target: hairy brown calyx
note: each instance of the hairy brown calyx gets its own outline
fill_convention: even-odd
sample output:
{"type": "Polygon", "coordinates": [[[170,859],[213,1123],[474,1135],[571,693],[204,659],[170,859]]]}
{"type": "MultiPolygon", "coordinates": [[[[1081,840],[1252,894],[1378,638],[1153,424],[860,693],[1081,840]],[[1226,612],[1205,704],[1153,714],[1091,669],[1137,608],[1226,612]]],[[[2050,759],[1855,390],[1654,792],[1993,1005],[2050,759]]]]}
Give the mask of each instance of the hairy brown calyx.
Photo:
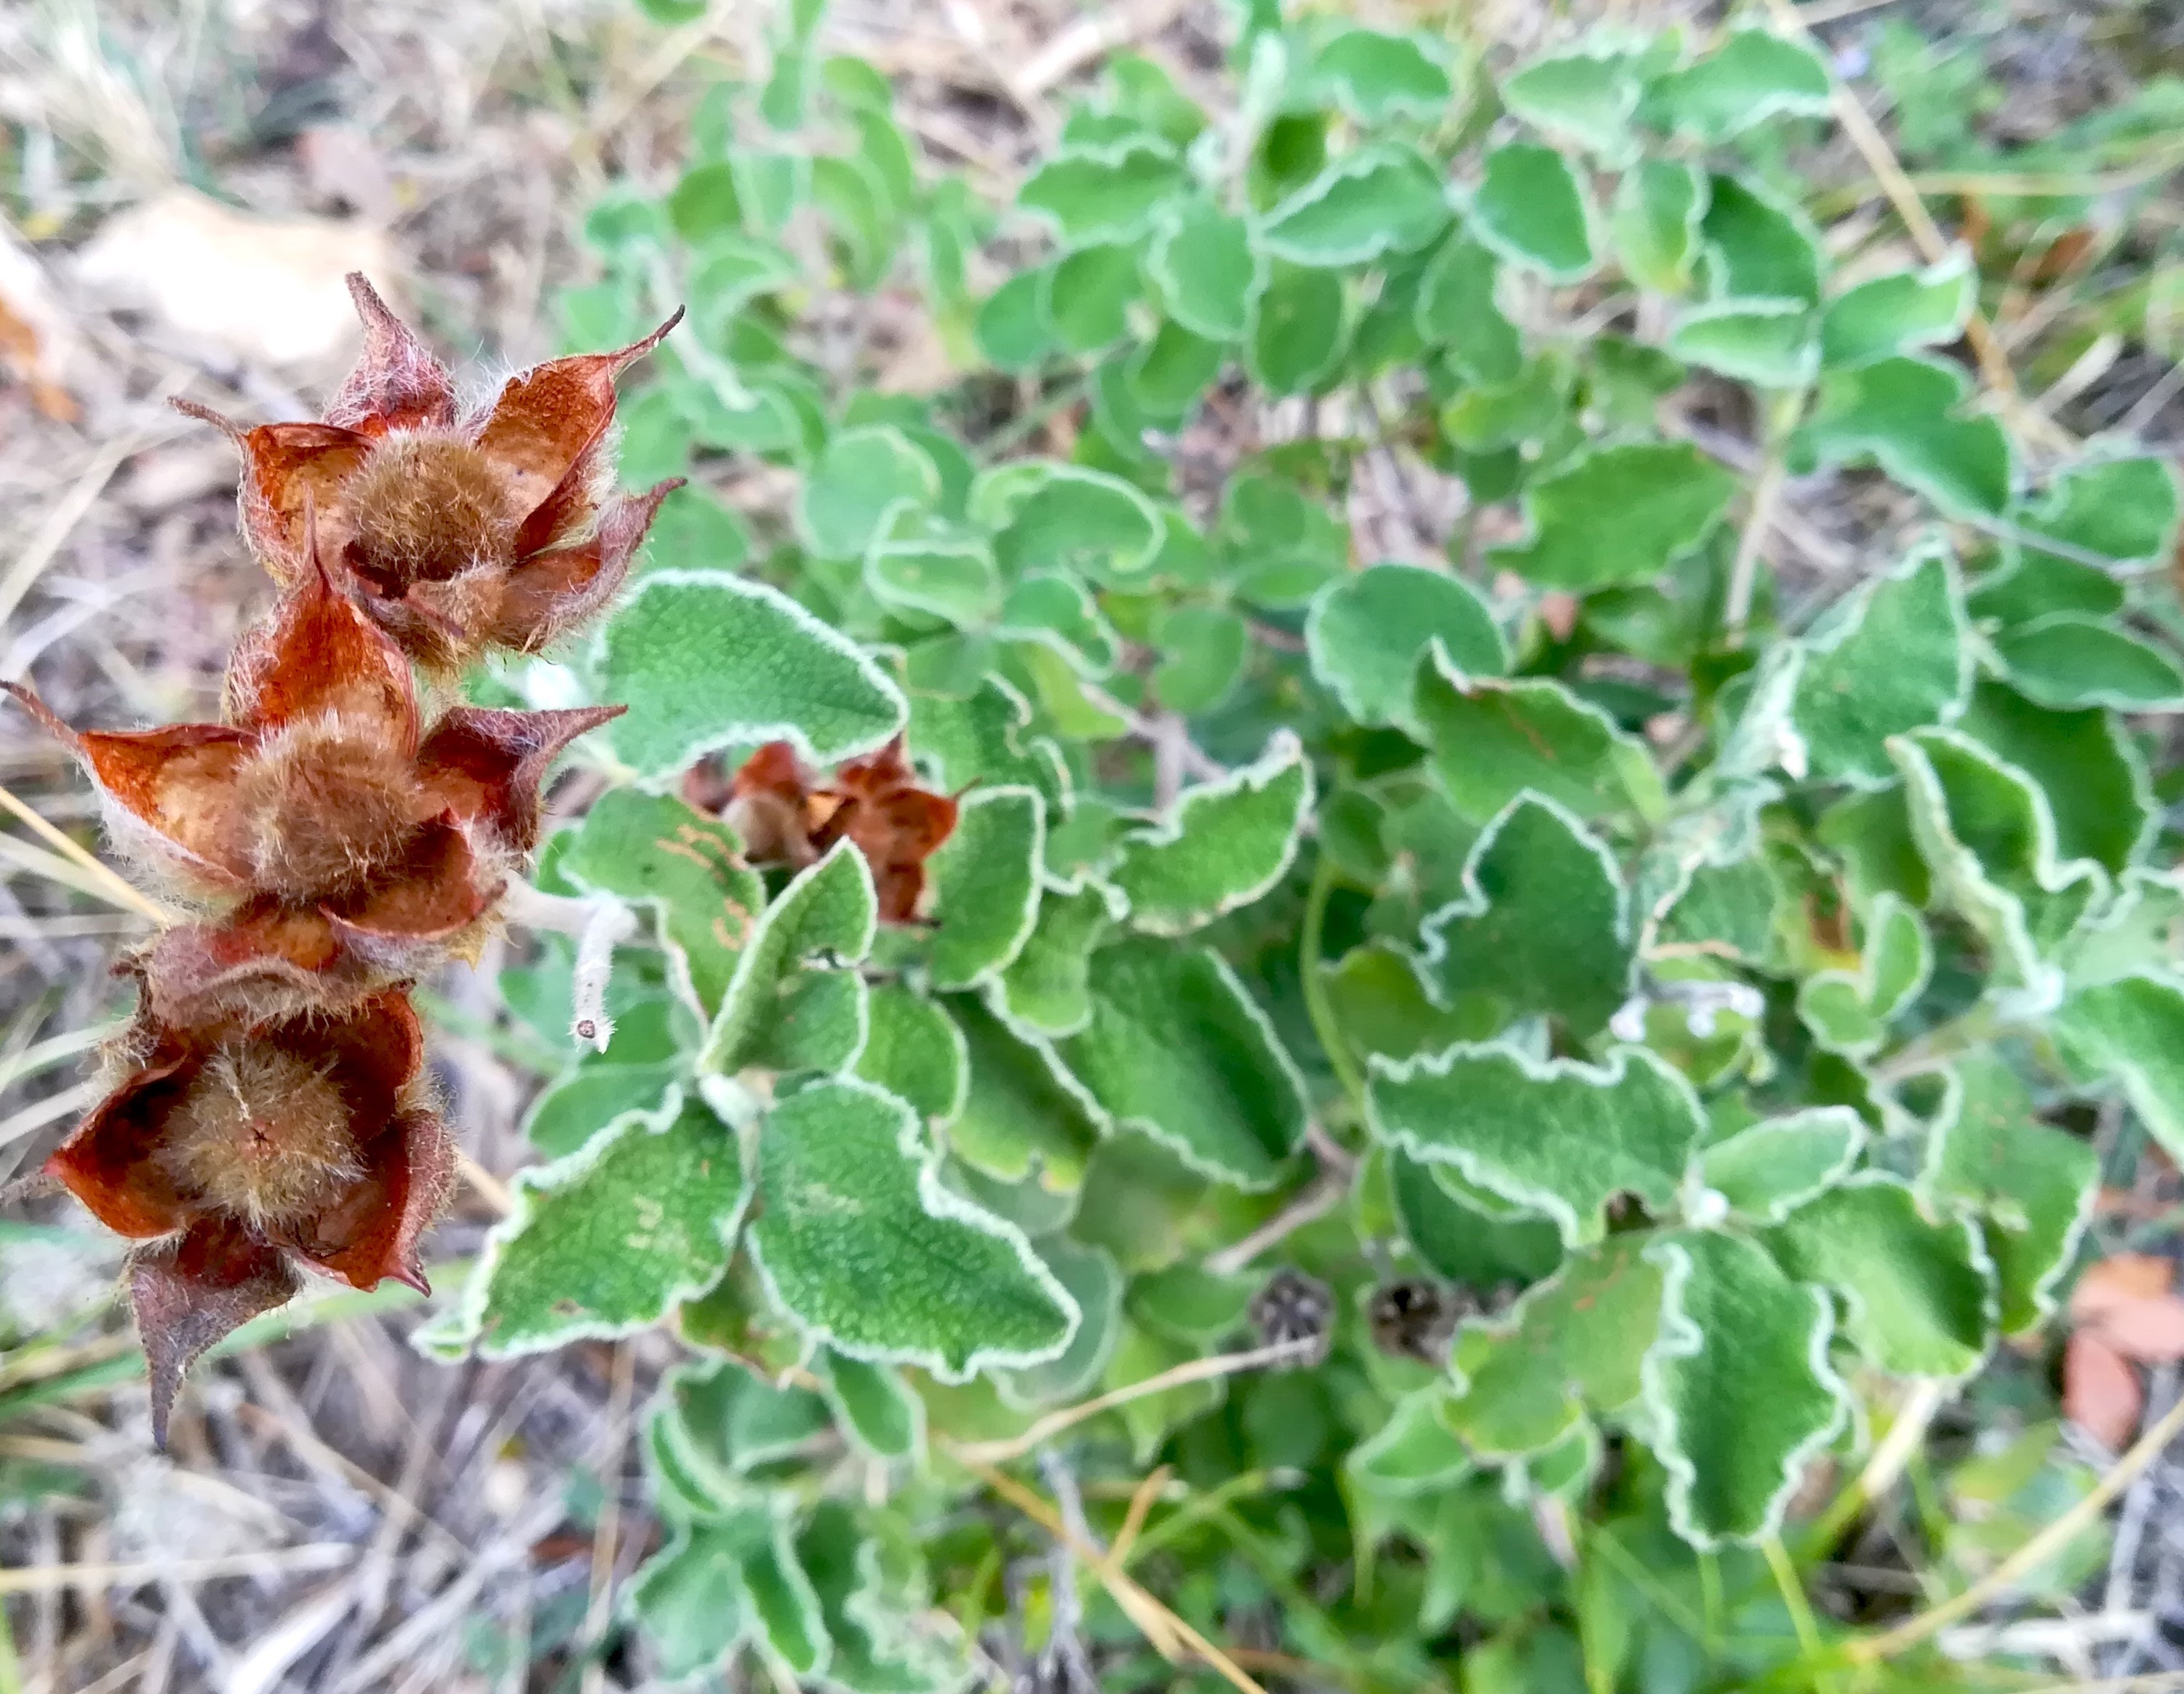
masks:
{"type": "Polygon", "coordinates": [[[431,431],[392,435],[378,443],[343,490],[353,529],[355,568],[385,593],[396,595],[416,582],[447,582],[476,566],[504,568],[513,559],[515,527],[504,477],[485,451],[452,432],[431,431]]]}
{"type": "Polygon", "coordinates": [[[398,855],[419,822],[418,783],[411,757],[370,725],[331,712],[304,720],[268,737],[237,774],[233,798],[235,820],[255,885],[289,900],[310,900],[352,889],[398,855]]]}
{"type": "Polygon", "coordinates": [[[209,1206],[265,1226],[297,1223],[329,1205],[363,1170],[352,1130],[352,1110],[326,1069],[270,1043],[237,1044],[214,1055],[192,1078],[169,1122],[169,1134],[156,1156],[175,1185],[209,1206]]]}

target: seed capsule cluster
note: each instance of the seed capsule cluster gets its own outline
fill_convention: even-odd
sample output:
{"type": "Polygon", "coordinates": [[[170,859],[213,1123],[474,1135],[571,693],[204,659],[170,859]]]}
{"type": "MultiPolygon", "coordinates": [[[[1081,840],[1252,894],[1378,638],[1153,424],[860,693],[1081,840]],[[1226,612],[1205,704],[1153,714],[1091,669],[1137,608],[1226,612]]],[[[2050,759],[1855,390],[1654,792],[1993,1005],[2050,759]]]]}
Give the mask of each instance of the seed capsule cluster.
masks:
{"type": "Polygon", "coordinates": [[[243,426],[182,402],[235,440],[243,457],[241,529],[281,591],[275,606],[231,655],[220,722],[122,732],[74,730],[19,685],[7,690],[77,755],[101,793],[112,841],[185,916],[122,964],[141,990],[133,1023],[103,1056],[109,1090],[44,1167],[110,1228],[136,1241],[128,1285],[149,1365],[156,1439],[189,1362],[236,1326],[288,1299],[308,1271],[365,1290],[389,1277],[424,1288],[418,1239],[446,1203],[455,1153],[432,1096],[410,984],[446,961],[473,956],[492,928],[502,893],[537,844],[542,784],[557,754],[621,707],[523,712],[438,703],[437,687],[488,650],[537,651],[604,610],[671,482],[633,497],[614,494],[615,377],[673,326],[621,351],[554,359],[510,379],[488,408],[465,415],[448,371],[359,275],[349,281],[366,332],[364,354],[319,422],[243,426]]]}

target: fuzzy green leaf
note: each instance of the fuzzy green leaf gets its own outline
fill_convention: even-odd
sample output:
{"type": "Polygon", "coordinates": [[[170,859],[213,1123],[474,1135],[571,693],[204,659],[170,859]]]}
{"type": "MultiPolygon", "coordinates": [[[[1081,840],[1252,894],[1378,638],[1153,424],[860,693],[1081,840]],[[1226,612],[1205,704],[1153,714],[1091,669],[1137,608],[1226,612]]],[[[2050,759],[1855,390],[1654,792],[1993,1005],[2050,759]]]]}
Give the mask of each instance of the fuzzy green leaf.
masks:
{"type": "Polygon", "coordinates": [[[1623,176],[1612,213],[1612,230],[1622,265],[1632,281],[1658,293],[1678,297],[1688,290],[1700,250],[1702,227],[1710,196],[1708,178],[1687,162],[1649,159],[1623,176]]]}
{"type": "Polygon", "coordinates": [[[1762,1249],[1741,1237],[1695,1231],[1660,1237],[1646,1251],[1668,1279],[1661,1339],[1646,1359],[1644,1371],[1653,1446],[1670,1474],[1668,1494],[1671,1520],[1683,1538],[1699,1547],[1758,1540],[1774,1533],[1807,1458],[1834,1436],[1844,1417],[1843,1387],[1827,1362],[1832,1322],[1827,1296],[1819,1290],[1791,1282],[1762,1249]]]}
{"type": "Polygon", "coordinates": [[[1368,1105],[1374,1134],[1424,1162],[1447,1164],[1490,1193],[1552,1218],[1573,1245],[1601,1239],[1609,1199],[1628,1191],[1655,1212],[1669,1208],[1680,1192],[1705,1121],[1688,1082],[1644,1049],[1617,1049],[1603,1067],[1561,1060],[1539,1064],[1505,1045],[1462,1045],[1407,1062],[1372,1060],[1368,1105]]]}
{"type": "Polygon", "coordinates": [[[2065,1000],[2055,1020],[2058,1033],[2085,1068],[2103,1072],[2120,1082],[2126,1095],[2153,1137],[2172,1158],[2184,1158],[2184,988],[2166,976],[2139,972],[2079,989],[2065,1000]]]}
{"type": "Polygon", "coordinates": [[[1032,1247],[1077,1304],[1083,1318],[1067,1350],[1048,1362],[999,1374],[996,1383],[1005,1401],[1024,1408],[1075,1400],[1095,1385],[1111,1358],[1120,1332],[1125,1277],[1113,1258],[1101,1249],[1084,1245],[1056,1233],[1033,1240],[1032,1247]]]}
{"type": "Polygon", "coordinates": [[[1563,1261],[1561,1238],[1553,1223],[1529,1214],[1497,1215],[1481,1209],[1455,1192],[1445,1179],[1454,1175],[1451,1167],[1431,1165],[1385,1148],[1390,1198],[1397,1220],[1413,1251],[1438,1275],[1475,1288],[1490,1288],[1506,1282],[1537,1282],[1563,1261]]]}
{"type": "Polygon", "coordinates": [[[1955,568],[1939,545],[1919,548],[1897,571],[1861,588],[1833,608],[1805,640],[1791,710],[1791,724],[1804,744],[1808,768],[1814,777],[1869,787],[1881,784],[1892,774],[1886,743],[1890,736],[1954,719],[1964,703],[1970,680],[1964,618],[1955,568]]]}
{"type": "Polygon", "coordinates": [[[645,1563],[632,1578],[628,1602],[651,1642],[660,1674],[671,1679],[690,1679],[725,1669],[730,1656],[760,1627],[743,1578],[746,1561],[759,1549],[770,1546],[781,1529],[773,1510],[750,1505],[725,1517],[677,1524],[666,1546],[645,1563]]]}
{"type": "Polygon", "coordinates": [[[743,955],[698,1062],[701,1071],[728,1075],[751,1065],[776,1069],[832,1069],[850,1062],[862,1045],[866,1032],[865,984],[852,967],[869,952],[877,926],[877,903],[866,861],[846,839],[793,880],[766,912],[743,955]]]}
{"type": "Polygon", "coordinates": [[[1420,280],[1412,323],[1426,345],[1446,348],[1451,362],[1472,382],[1492,386],[1511,382],[1522,372],[1524,348],[1521,333],[1501,311],[1496,295],[1500,264],[1493,250],[1466,231],[1457,231],[1436,250],[1420,280]]]}
{"type": "Polygon", "coordinates": [[[1080,247],[1048,269],[1042,305],[1055,340],[1066,351],[1081,354],[1095,353],[1123,337],[1128,330],[1128,309],[1141,295],[1138,250],[1134,244],[1117,242],[1080,247]]]}
{"type": "Polygon", "coordinates": [[[1818,233],[1800,209],[1751,179],[1717,175],[1713,181],[1702,225],[1704,270],[1713,296],[1748,303],[1795,302],[1813,309],[1819,304],[1822,262],[1818,233]]]}
{"type": "Polygon", "coordinates": [[[1580,1040],[1598,1033],[1629,994],[1633,956],[1624,890],[1613,856],[1565,807],[1529,792],[1511,802],[1482,832],[1462,869],[1463,894],[1427,918],[1422,927],[1424,971],[1446,1004],[1491,1003],[1497,1030],[1516,1018],[1542,1013],[1559,1017],[1580,1040]]]}
{"type": "Polygon", "coordinates": [[[1312,769],[1295,734],[1281,730],[1272,738],[1260,760],[1223,779],[1184,789],[1167,821],[1125,837],[1111,880],[1129,903],[1131,924],[1142,932],[1163,936],[1187,935],[1224,913],[1259,899],[1286,874],[1312,799],[1312,769]]]}
{"type": "Polygon", "coordinates": [[[1953,365],[1903,355],[1825,375],[1815,410],[1791,442],[1796,468],[1870,459],[1903,485],[1925,495],[1947,515],[2000,516],[2010,501],[2013,460],[2008,440],[1997,420],[1964,410],[1970,380],[1953,365]]]}
{"type": "Polygon", "coordinates": [[[1705,1148],[1701,1158],[1702,1180],[1737,1217],[1755,1223],[1779,1223],[1792,1211],[1830,1189],[1848,1173],[1866,1143],[1864,1125],[1849,1107],[1831,1106],[1814,1107],[1762,1121],[1705,1148]]]}
{"type": "Polygon", "coordinates": [[[1867,917],[1865,942],[1857,972],[1825,968],[1800,983],[1797,1004],[1802,1019],[1824,1049],[1856,1059],[1870,1056],[1886,1039],[1886,1026],[1925,989],[1932,969],[1932,952],[1925,924],[1916,911],[1892,894],[1880,894],[1867,917]]]}
{"type": "Polygon", "coordinates": [[[1819,368],[1819,353],[1814,314],[1802,301],[1730,298],[1691,308],[1678,317],[1668,348],[1677,357],[1729,377],[1766,388],[1792,389],[1809,385],[1819,368]]]}
{"type": "Polygon", "coordinates": [[[1736,478],[1687,443],[1641,443],[1607,447],[1584,453],[1527,490],[1525,503],[1533,535],[1526,545],[1494,549],[1490,560],[1545,587],[1585,592],[1615,584],[1648,582],[1659,576],[1674,558],[1699,543],[1719,521],[1736,488],[1736,478]]]}
{"type": "Polygon", "coordinates": [[[1533,142],[1510,142],[1486,155],[1484,177],[1471,203],[1471,222],[1479,237],[1513,263],[1537,271],[1557,284],[1579,281],[1590,273],[1595,265],[1591,209],[1578,176],[1568,161],[1554,149],[1533,142]]]}
{"type": "Polygon", "coordinates": [[[880,1459],[912,1458],[923,1451],[925,1435],[925,1406],[895,1369],[828,1350],[822,1350],[816,1362],[821,1390],[838,1423],[865,1452],[880,1459]]]}
{"type": "Polygon", "coordinates": [[[1829,110],[1831,86],[1827,69],[1808,48],[1755,26],[1735,31],[1722,46],[1692,65],[1661,78],[1649,92],[1651,112],[1664,128],[1709,142],[1719,142],[1780,116],[1820,116],[1829,110]]]}
{"type": "Polygon", "coordinates": [[[625,1335],[655,1323],[678,1302],[709,1290],[725,1270],[747,1195],[735,1137],[702,1103],[672,1089],[658,1112],[625,1116],[571,1156],[516,1175],[515,1209],[494,1228],[463,1293],[460,1327],[489,1357],[504,1357],[556,1347],[577,1340],[625,1335]]]}
{"type": "Polygon", "coordinates": [[[976,693],[963,697],[919,692],[911,696],[909,744],[913,755],[935,766],[942,789],[960,790],[972,784],[1031,787],[1040,794],[1052,816],[1062,811],[1069,794],[1067,777],[1053,742],[1040,737],[1022,744],[1019,738],[1032,717],[1028,704],[1007,683],[990,675],[982,680],[976,693]]]}
{"type": "Polygon", "coordinates": [[[1090,953],[1127,911],[1127,904],[1111,886],[1088,878],[1066,884],[1048,883],[1040,899],[1036,922],[1029,939],[997,979],[1000,1006],[1011,1021],[1045,1036],[1063,1036],[1081,1031],[1091,1016],[1089,977],[1090,953]]]}
{"type": "Polygon", "coordinates": [[[1209,710],[1228,697],[1243,672],[1251,651],[1251,632],[1243,618],[1234,612],[1217,607],[1184,605],[1165,610],[1155,632],[1155,644],[1164,655],[1151,677],[1156,697],[1169,709],[1190,716],[1209,710]]]}
{"type": "Polygon", "coordinates": [[[1424,37],[1350,27],[1334,36],[1321,47],[1312,68],[1344,109],[1362,124],[1373,125],[1396,116],[1436,120],[1446,116],[1454,92],[1447,70],[1427,50],[1424,37]]]}
{"type": "Polygon", "coordinates": [[[1150,939],[1133,939],[1095,953],[1089,974],[1093,1014],[1084,1030],[1057,1043],[1059,1056],[1112,1119],[1156,1137],[1194,1169],[1237,1187],[1255,1190],[1271,1186],[1302,1138],[1309,1114],[1301,1080],[1268,1019],[1219,955],[1150,939]]]}
{"type": "Polygon", "coordinates": [[[927,1118],[946,1123],[961,1110],[968,1086],[968,1056],[963,1036],[945,1009],[901,984],[878,984],[868,989],[868,1030],[854,1067],[855,1074],[905,1101],[927,1118]]]}
{"type": "Polygon", "coordinates": [[[1460,1481],[1474,1468],[1470,1455],[1441,1415],[1449,1395],[1446,1385],[1435,1384],[1399,1399],[1384,1427],[1353,1448],[1345,1463],[1353,1479],[1373,1495],[1405,1496],[1425,1493],[1437,1494],[1460,1481]]]}
{"type": "Polygon", "coordinates": [[[866,1537],[851,1507],[840,1500],[827,1500],[814,1507],[795,1543],[795,1556],[817,1597],[830,1649],[826,1665],[826,1686],[851,1694],[942,1694],[967,1682],[967,1670],[933,1641],[912,1632],[909,1621],[928,1607],[929,1599],[911,1588],[907,1573],[888,1565],[883,1542],[866,1537]]]}
{"type": "Polygon", "coordinates": [[[1127,577],[1147,568],[1163,537],[1160,518],[1144,493],[1105,472],[1045,461],[1020,460],[983,472],[971,492],[972,520],[992,528],[994,557],[1009,581],[1038,570],[1127,577]]]}
{"type": "Polygon", "coordinates": [[[963,1036],[969,1058],[969,1084],[965,1101],[947,1134],[950,1150],[967,1164],[1002,1181],[1020,1182],[1036,1176],[1050,1190],[1073,1190],[1082,1180],[1089,1156],[1102,1130],[1099,1111],[1033,1029],[1017,1032],[972,997],[950,1000],[948,1008],[963,1036]]]}
{"type": "Polygon", "coordinates": [[[1253,299],[1247,350],[1247,366],[1263,385],[1275,395],[1307,392],[1332,372],[1340,359],[1349,333],[1345,293],[1339,273],[1312,266],[1277,266],[1253,299]]]}
{"type": "Polygon", "coordinates": [[[914,510],[933,505],[941,493],[939,472],[931,458],[899,430],[888,425],[844,430],[832,437],[804,481],[797,502],[796,521],[800,538],[816,556],[830,559],[861,559],[874,541],[887,532],[890,518],[904,509],[914,510]]]}
{"type": "Polygon", "coordinates": [[[1446,789],[1460,815],[1482,825],[1521,792],[1529,788],[1558,802],[1580,817],[1590,818],[1629,809],[1655,816],[1662,806],[1661,781],[1646,749],[1597,708],[1578,699],[1560,683],[1548,679],[1503,680],[1468,677],[1453,666],[1436,644],[1431,664],[1420,667],[1415,719],[1431,748],[1446,789]]]}
{"type": "Polygon", "coordinates": [[[1104,676],[1112,670],[1118,651],[1117,637],[1102,616],[1087,585],[1077,578],[1045,571],[1030,572],[1011,586],[994,632],[1004,637],[1039,639],[1057,645],[1078,669],[1088,676],[1104,676]]]}
{"type": "Polygon", "coordinates": [[[2127,711],[2172,711],[2184,707],[2184,667],[2170,654],[2098,618],[2077,612],[2060,612],[1999,632],[1993,638],[1995,652],[2013,687],[2041,705],[2059,710],[2106,707],[2127,711]]]}
{"type": "Polygon", "coordinates": [[[1890,272],[1856,286],[1827,304],[1821,330],[1821,357],[1830,367],[1850,366],[1930,346],[1946,345],[1958,338],[1972,308],[1975,279],[1969,253],[1960,248],[1924,270],[1890,272]]]}
{"type": "Polygon", "coordinates": [[[822,764],[873,749],[891,737],[905,721],[905,704],[891,679],[854,644],[772,588],[719,572],[655,571],[641,578],[604,632],[600,664],[602,691],[630,706],[609,732],[616,753],[643,776],[677,775],[705,752],[726,748],[748,749],[776,738],[791,740],[806,759],[822,764]]]}
{"type": "Polygon", "coordinates": [[[1076,1328],[1078,1309],[1016,1229],[945,1190],[916,1114],[900,1100],[862,1081],[834,1078],[813,1084],[774,1105],[760,1133],[758,1189],[763,1212],[749,1234],[750,1250],[775,1297],[808,1334],[855,1359],[914,1363],[949,1381],[962,1381],[984,1368],[1029,1365],[1059,1355],[1076,1328]]]}
{"type": "Polygon", "coordinates": [[[864,557],[864,582],[876,599],[887,606],[939,616],[961,627],[975,627],[992,618],[1000,599],[999,575],[989,548],[981,538],[947,532],[947,526],[926,522],[898,523],[892,532],[878,538],[864,557]]]}
{"type": "Polygon", "coordinates": [[[1498,676],[1507,670],[1507,653],[1501,632],[1475,590],[1451,574],[1407,565],[1385,562],[1338,578],[1316,594],[1306,622],[1306,640],[1315,676],[1334,693],[1351,716],[1362,723],[1397,724],[1410,718],[1420,657],[1436,638],[1457,667],[1468,676],[1498,676]]]}
{"type": "MultiPolygon", "coordinates": [[[[2145,564],[2169,556],[2177,534],[2180,500],[2178,473],[2161,458],[2148,456],[2100,460],[2071,466],[2057,476],[2040,501],[2024,512],[2017,521],[2023,530],[2123,564],[2145,564]]],[[[2028,557],[2051,559],[2028,543],[2022,544],[2028,557]]]]}
{"type": "Polygon", "coordinates": [[[1018,204],[1050,220],[1064,243],[1072,246],[1133,240],[1145,234],[1161,203],[1184,186],[1186,176],[1181,162],[1167,144],[1140,137],[1103,147],[1062,150],[1040,165],[1018,192],[1018,204]]]}
{"type": "Polygon", "coordinates": [[[1241,340],[1250,328],[1255,299],[1266,281],[1266,260],[1253,248],[1245,220],[1223,214],[1208,200],[1193,199],[1176,203],[1163,219],[1148,254],[1147,274],[1167,315],[1195,334],[1220,343],[1241,340]]]}
{"type": "Polygon", "coordinates": [[[956,829],[928,862],[933,885],[933,914],[937,925],[928,963],[933,986],[944,991],[968,988],[988,979],[1013,960],[1031,934],[1039,911],[1044,840],[1043,808],[1039,795],[1028,788],[996,788],[974,791],[961,805],[956,829]]]}
{"type": "Polygon", "coordinates": [[[1268,213],[1258,229],[1258,245],[1275,259],[1301,265],[1353,268],[1390,253],[1407,253],[1430,243],[1447,225],[1451,215],[1439,174],[1414,150],[1383,144],[1371,144],[1349,153],[1268,213]]]}
{"type": "Polygon", "coordinates": [[[1537,58],[1507,77],[1501,84],[1502,98],[1511,112],[1537,128],[1567,136],[1596,153],[1621,156],[1630,143],[1630,125],[1640,93],[1628,59],[1620,53],[1579,50],[1537,58]]]}

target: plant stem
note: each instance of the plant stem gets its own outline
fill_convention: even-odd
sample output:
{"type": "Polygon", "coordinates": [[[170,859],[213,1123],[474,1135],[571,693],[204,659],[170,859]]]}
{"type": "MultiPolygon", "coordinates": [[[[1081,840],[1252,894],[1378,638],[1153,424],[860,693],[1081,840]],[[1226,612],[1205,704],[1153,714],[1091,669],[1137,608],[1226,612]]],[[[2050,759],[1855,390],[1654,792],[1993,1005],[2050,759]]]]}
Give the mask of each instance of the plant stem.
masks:
{"type": "Polygon", "coordinates": [[[1816,1662],[1826,1650],[1797,1569],[1778,1535],[1769,1535],[1759,1546],[1791,1619],[1804,1659],[1816,1662]]]}
{"type": "Polygon", "coordinates": [[[1366,1079],[1340,1029],[1325,985],[1322,950],[1326,910],[1338,873],[1333,858],[1321,848],[1303,913],[1300,949],[1300,971],[1305,1001],[1312,1026],[1346,1095],[1361,1122],[1368,1116],[1366,1079]]]}

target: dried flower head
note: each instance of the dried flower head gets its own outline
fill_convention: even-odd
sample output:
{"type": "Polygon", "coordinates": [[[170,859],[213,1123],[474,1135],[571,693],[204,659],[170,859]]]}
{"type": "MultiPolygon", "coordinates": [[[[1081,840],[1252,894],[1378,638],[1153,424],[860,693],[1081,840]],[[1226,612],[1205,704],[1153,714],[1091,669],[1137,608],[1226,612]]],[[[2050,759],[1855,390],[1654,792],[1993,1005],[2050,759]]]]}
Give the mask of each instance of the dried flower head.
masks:
{"type": "Polygon", "coordinates": [[[284,588],[299,583],[311,570],[306,513],[314,513],[324,556],[408,655],[436,671],[453,671],[488,647],[535,652],[600,611],[616,591],[660,501],[680,478],[629,497],[612,494],[616,376],[655,346],[681,318],[679,311],[650,336],[623,349],[551,360],[510,379],[489,408],[464,416],[449,373],[359,274],[348,279],[366,332],[362,356],[318,422],[242,426],[192,402],[177,404],[229,433],[244,455],[242,525],[255,551],[284,588]]]}
{"type": "Polygon", "coordinates": [[[422,1082],[422,1030],[404,995],[387,990],[343,1014],[259,1025],[236,1020],[176,1028],[145,1006],[108,1059],[117,1078],[109,1093],[47,1162],[45,1168],[116,1233],[148,1244],[131,1261],[131,1295],[152,1371],[154,1433],[163,1441],[169,1408],[187,1363],[224,1334],[294,1292],[298,1268],[316,1270],[365,1290],[389,1277],[425,1288],[417,1239],[443,1206],[453,1173],[454,1150],[422,1082]]]}
{"type": "Polygon", "coordinates": [[[820,786],[788,741],[761,746],[735,773],[722,802],[717,768],[701,763],[685,776],[684,797],[698,809],[716,811],[738,832],[752,861],[808,867],[843,839],[851,841],[872,869],[881,920],[897,924],[916,923],[925,884],[925,862],[952,833],[959,815],[956,799],[922,788],[900,734],[868,757],[839,764],[830,784],[820,786]]]}
{"type": "Polygon", "coordinates": [[[1315,1366],[1324,1361],[1331,1344],[1334,1306],[1332,1293],[1324,1283],[1286,1266],[1275,1272],[1252,1300],[1247,1313],[1264,1346],[1294,1346],[1297,1351],[1281,1362],[1281,1368],[1315,1366]]]}

